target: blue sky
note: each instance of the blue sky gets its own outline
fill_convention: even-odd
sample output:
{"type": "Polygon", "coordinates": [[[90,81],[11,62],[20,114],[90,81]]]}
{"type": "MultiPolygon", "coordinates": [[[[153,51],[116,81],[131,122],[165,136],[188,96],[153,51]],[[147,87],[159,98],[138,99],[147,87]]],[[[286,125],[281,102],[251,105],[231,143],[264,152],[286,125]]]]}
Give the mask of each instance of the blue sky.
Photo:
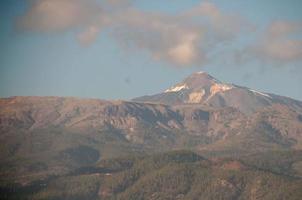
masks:
{"type": "Polygon", "coordinates": [[[189,0],[155,0],[151,1],[143,0],[130,1],[116,0],[114,4],[108,1],[86,0],[34,0],[30,1],[20,0],[2,0],[0,4],[0,97],[17,96],[70,96],[109,99],[130,99],[138,96],[157,93],[180,81],[193,72],[203,70],[223,81],[253,88],[261,91],[279,94],[302,100],[302,45],[301,30],[302,16],[301,12],[302,4],[300,0],[243,0],[217,0],[211,1],[189,0]]]}

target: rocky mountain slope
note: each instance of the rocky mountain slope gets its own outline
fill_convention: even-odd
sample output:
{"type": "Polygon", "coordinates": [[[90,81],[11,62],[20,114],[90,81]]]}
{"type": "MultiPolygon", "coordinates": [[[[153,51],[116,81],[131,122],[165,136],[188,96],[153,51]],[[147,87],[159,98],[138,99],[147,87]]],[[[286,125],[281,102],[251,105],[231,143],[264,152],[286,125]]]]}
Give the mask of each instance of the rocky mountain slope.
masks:
{"type": "MultiPolygon", "coordinates": [[[[247,161],[248,165],[256,169],[262,168],[273,173],[283,173],[291,170],[285,175],[296,176],[301,172],[301,159],[289,160],[289,156],[277,156],[283,163],[276,169],[275,161],[270,161],[271,152],[292,152],[286,155],[298,154],[295,158],[302,157],[302,102],[285,97],[258,92],[250,89],[230,84],[225,84],[205,73],[195,73],[182,82],[160,94],[138,98],[132,101],[109,101],[94,99],[82,99],[67,97],[13,97],[0,99],[0,188],[7,188],[7,184],[18,184],[18,188],[31,187],[37,181],[50,181],[54,178],[64,177],[82,170],[89,169],[108,159],[157,153],[180,149],[191,150],[212,160],[218,157],[231,157],[237,160],[243,158],[247,161]],[[254,164],[260,160],[270,167],[263,167],[263,163],[254,164]],[[261,156],[254,159],[249,159],[251,155],[261,156]]],[[[121,198],[137,194],[135,187],[131,181],[123,191],[118,192],[121,198]]],[[[141,184],[148,180],[153,183],[155,179],[142,176],[141,184]]],[[[208,180],[216,187],[216,180],[208,180]]],[[[153,193],[148,193],[145,197],[150,199],[153,193]]],[[[238,191],[234,189],[234,196],[238,191]]],[[[123,182],[123,178],[118,181],[123,182]]]]}
{"type": "Polygon", "coordinates": [[[293,150],[302,148],[302,129],[301,114],[283,105],[275,105],[246,116],[236,109],[231,107],[215,108],[202,105],[178,105],[170,106],[157,104],[126,102],[112,102],[97,100],[51,97],[13,97],[6,99],[2,99],[0,109],[1,150],[0,155],[1,177],[15,177],[18,182],[26,184],[30,180],[37,180],[50,176],[64,174],[79,167],[88,166],[102,159],[126,155],[134,155],[146,152],[150,153],[175,149],[190,149],[208,155],[244,155],[275,150],[293,150]]]}
{"type": "Polygon", "coordinates": [[[134,101],[160,103],[171,105],[180,104],[202,104],[217,107],[232,107],[236,108],[245,114],[249,114],[271,105],[278,104],[286,105],[292,109],[296,109],[302,112],[302,103],[293,99],[276,95],[261,92],[248,88],[221,82],[205,72],[198,72],[193,74],[181,82],[161,93],[154,95],[135,98],[134,101]]]}
{"type": "Polygon", "coordinates": [[[101,199],[108,200],[115,199],[120,200],[129,199],[161,199],[172,200],[177,199],[182,200],[203,199],[201,200],[220,199],[230,200],[239,199],[245,199],[249,200],[258,199],[285,199],[298,200],[301,196],[302,179],[297,174],[291,167],[287,168],[287,164],[293,162],[301,162],[301,152],[288,152],[284,154],[269,154],[277,159],[272,162],[261,164],[261,160],[268,161],[267,157],[262,156],[258,154],[247,159],[235,160],[231,158],[209,159],[189,151],[175,151],[157,154],[134,156],[103,160],[89,168],[83,168],[72,173],[42,181],[33,183],[27,186],[9,185],[0,189],[2,192],[2,199],[37,199],[78,200],[82,199],[93,200],[101,199]],[[282,157],[291,155],[291,159],[286,160],[286,162],[279,162],[285,158],[282,157]],[[279,171],[275,166],[283,170],[279,171]]]}
{"type": "MultiPolygon", "coordinates": [[[[111,136],[115,136],[120,140],[134,144],[152,148],[157,146],[157,148],[176,147],[186,145],[192,140],[198,139],[199,142],[195,142],[194,147],[200,146],[201,149],[207,148],[214,144],[221,142],[225,145],[228,140],[235,142],[239,138],[246,137],[258,139],[264,137],[256,143],[258,143],[264,140],[268,143],[287,148],[300,148],[302,141],[302,132],[301,113],[283,104],[273,104],[249,115],[244,114],[235,108],[229,107],[218,107],[208,106],[201,104],[184,104],[170,105],[118,101],[114,102],[91,99],[83,99],[52,97],[11,97],[13,98],[2,99],[0,103],[0,124],[1,138],[5,140],[10,138],[14,135],[19,135],[14,138],[26,137],[20,133],[26,134],[38,132],[44,130],[53,132],[55,130],[59,131],[86,134],[96,134],[103,131],[112,132],[111,136]]],[[[14,150],[7,151],[3,151],[2,154],[11,152],[15,153],[19,151],[23,144],[13,143],[14,150]]]]}

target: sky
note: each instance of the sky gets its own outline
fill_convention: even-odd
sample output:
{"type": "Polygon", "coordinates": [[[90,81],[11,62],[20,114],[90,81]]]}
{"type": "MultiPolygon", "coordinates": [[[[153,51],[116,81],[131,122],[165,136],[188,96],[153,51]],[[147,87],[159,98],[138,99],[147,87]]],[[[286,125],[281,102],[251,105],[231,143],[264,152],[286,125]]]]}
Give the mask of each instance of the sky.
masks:
{"type": "Polygon", "coordinates": [[[0,97],[19,96],[67,96],[108,99],[130,99],[139,96],[158,93],[170,87],[196,71],[205,71],[221,81],[248,87],[264,92],[274,93],[302,100],[302,0],[296,0],[172,0],[24,0],[0,0],[0,97]]]}

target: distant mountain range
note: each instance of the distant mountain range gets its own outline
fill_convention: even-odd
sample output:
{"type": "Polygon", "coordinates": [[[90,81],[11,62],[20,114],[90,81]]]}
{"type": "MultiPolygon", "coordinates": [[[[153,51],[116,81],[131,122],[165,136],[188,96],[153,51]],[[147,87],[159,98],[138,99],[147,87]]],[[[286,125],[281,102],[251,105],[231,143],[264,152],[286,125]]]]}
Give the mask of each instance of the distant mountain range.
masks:
{"type": "MultiPolygon", "coordinates": [[[[7,191],[8,184],[19,184],[18,188],[28,187],[36,181],[48,180],[52,177],[59,177],[68,176],[75,171],[89,167],[95,167],[104,160],[120,157],[143,155],[182,149],[190,150],[209,158],[220,157],[245,158],[250,155],[265,154],[267,159],[267,152],[299,152],[301,159],[292,160],[289,164],[283,164],[284,169],[278,171],[270,165],[265,170],[278,173],[287,172],[296,177],[302,172],[302,153],[302,102],[286,97],[256,91],[248,88],[221,82],[204,72],[198,72],[193,74],[180,83],[159,94],[135,98],[131,101],[109,101],[93,99],[83,99],[59,97],[13,97],[0,99],[0,140],[1,144],[0,159],[0,185],[7,191]]],[[[256,165],[257,170],[264,168],[260,165],[256,165]]]]}

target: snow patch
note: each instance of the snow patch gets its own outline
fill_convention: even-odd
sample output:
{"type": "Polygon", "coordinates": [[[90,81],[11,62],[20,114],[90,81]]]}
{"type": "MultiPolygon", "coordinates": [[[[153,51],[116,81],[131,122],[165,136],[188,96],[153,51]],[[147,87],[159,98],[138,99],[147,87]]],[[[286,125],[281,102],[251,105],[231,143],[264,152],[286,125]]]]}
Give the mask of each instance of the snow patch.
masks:
{"type": "Polygon", "coordinates": [[[167,89],[165,92],[165,93],[172,92],[177,92],[184,89],[188,89],[188,86],[185,84],[177,86],[167,89]]]}
{"type": "Polygon", "coordinates": [[[265,93],[260,92],[255,90],[250,89],[248,90],[258,95],[264,96],[269,98],[273,98],[271,96],[265,93]]]}
{"type": "Polygon", "coordinates": [[[190,94],[189,95],[188,103],[200,103],[203,98],[205,94],[205,90],[203,90],[205,89],[201,90],[201,92],[194,92],[190,94]]]}
{"type": "Polygon", "coordinates": [[[212,85],[210,89],[211,95],[212,96],[219,92],[224,92],[232,89],[233,87],[232,85],[222,84],[218,83],[213,85],[212,85]]]}
{"type": "Polygon", "coordinates": [[[234,88],[234,86],[232,85],[217,83],[213,85],[212,85],[210,89],[210,94],[206,101],[207,101],[216,94],[222,92],[224,92],[230,90],[234,88]]]}

